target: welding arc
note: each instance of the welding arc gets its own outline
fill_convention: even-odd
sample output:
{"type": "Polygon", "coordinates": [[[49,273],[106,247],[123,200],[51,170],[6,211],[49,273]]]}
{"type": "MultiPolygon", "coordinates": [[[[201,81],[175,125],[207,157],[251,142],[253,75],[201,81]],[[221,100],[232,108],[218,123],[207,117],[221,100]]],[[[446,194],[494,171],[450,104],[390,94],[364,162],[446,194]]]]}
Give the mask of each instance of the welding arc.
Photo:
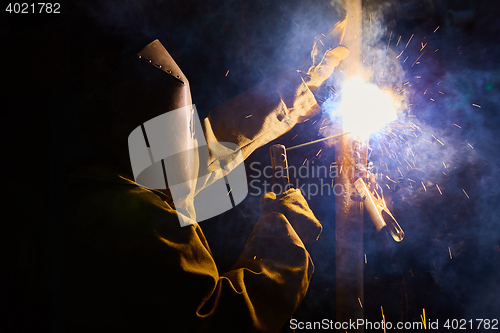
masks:
{"type": "Polygon", "coordinates": [[[286,148],[287,151],[290,150],[301,147],[305,146],[330,139],[335,138],[351,133],[352,132],[344,132],[342,133],[324,138],[316,140],[298,145],[292,147],[286,148]]]}

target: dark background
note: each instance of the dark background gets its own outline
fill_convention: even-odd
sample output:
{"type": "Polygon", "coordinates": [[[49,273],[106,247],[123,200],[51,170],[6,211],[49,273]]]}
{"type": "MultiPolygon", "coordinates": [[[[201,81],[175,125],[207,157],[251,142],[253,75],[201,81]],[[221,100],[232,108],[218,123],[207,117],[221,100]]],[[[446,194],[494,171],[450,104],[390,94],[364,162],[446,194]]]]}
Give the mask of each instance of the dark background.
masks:
{"type": "MultiPolygon", "coordinates": [[[[4,185],[8,198],[1,237],[1,256],[6,268],[1,270],[1,320],[6,332],[63,331],[60,315],[64,302],[64,280],[62,274],[62,213],[65,201],[72,198],[62,194],[63,174],[92,161],[93,152],[81,123],[81,100],[84,90],[96,82],[103,67],[102,56],[112,54],[113,59],[132,54],[154,39],[159,38],[190,80],[193,98],[201,118],[207,115],[209,109],[276,73],[281,66],[303,68],[315,36],[326,31],[343,16],[342,7],[323,1],[157,1],[146,3],[130,1],[82,2],[62,1],[61,15],[10,14],[3,11],[8,2],[3,1],[0,19],[2,113],[4,117],[4,185]]],[[[373,149],[371,159],[383,174],[398,182],[380,181],[390,207],[407,235],[402,243],[396,243],[375,232],[370,220],[365,221],[364,252],[368,255],[365,270],[365,318],[380,322],[382,305],[387,321],[419,321],[424,307],[428,319],[453,319],[499,318],[500,309],[498,285],[500,256],[498,169],[499,165],[498,143],[500,74],[498,63],[500,48],[498,44],[500,6],[498,1],[405,0],[396,2],[371,0],[364,3],[365,15],[372,14],[373,30],[364,34],[365,45],[382,52],[373,69],[375,82],[397,81],[409,103],[409,115],[400,120],[401,138],[381,133],[370,142],[373,149]],[[402,51],[404,55],[397,59],[396,81],[389,76],[390,70],[381,58],[394,57],[402,51]],[[472,11],[473,19],[463,22],[453,21],[451,11],[472,11]],[[408,149],[412,150],[416,164],[411,170],[402,167],[408,149]],[[376,147],[388,145],[392,153],[384,154],[376,147]],[[424,44],[426,53],[414,64],[424,44]],[[411,123],[418,125],[421,130],[410,131],[411,123]],[[438,183],[443,195],[435,188],[438,183]]],[[[335,229],[333,196],[313,196],[308,202],[325,227],[321,239],[309,248],[316,267],[308,294],[294,317],[302,321],[335,318],[335,229]]],[[[221,272],[231,268],[244,246],[244,242],[257,219],[258,196],[251,194],[236,208],[216,218],[201,223],[221,272]]],[[[319,129],[329,118],[324,114],[294,128],[276,141],[289,146],[319,138],[319,129]]],[[[289,164],[299,166],[307,159],[319,165],[329,165],[334,159],[333,149],[322,143],[289,152],[289,164]]],[[[262,147],[246,163],[269,164],[268,147],[262,147]]],[[[327,88],[317,93],[321,102],[332,97],[327,88]]],[[[305,179],[303,183],[315,183],[319,179],[305,179]]],[[[249,180],[255,175],[247,168],[249,180]]]]}

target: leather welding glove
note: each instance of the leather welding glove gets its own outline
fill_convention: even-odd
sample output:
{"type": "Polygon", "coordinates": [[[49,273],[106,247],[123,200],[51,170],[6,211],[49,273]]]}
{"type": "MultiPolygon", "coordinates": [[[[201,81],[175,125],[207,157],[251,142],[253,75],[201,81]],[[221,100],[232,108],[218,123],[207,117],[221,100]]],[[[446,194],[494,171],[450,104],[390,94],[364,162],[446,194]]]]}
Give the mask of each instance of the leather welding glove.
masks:
{"type": "MultiPolygon", "coordinates": [[[[335,68],[339,65],[340,61],[346,58],[349,54],[349,50],[344,46],[337,46],[336,48],[327,50],[321,59],[317,64],[313,64],[309,69],[307,73],[310,79],[306,83],[308,87],[312,90],[318,87],[327,79],[332,75],[335,68]]],[[[314,55],[313,58],[314,61],[314,55]]]]}
{"type": "MultiPolygon", "coordinates": [[[[311,53],[311,58],[312,64],[306,74],[305,82],[309,89],[313,91],[324,83],[332,74],[341,61],[349,55],[349,51],[347,47],[341,45],[347,23],[347,18],[344,21],[337,23],[334,27],[328,34],[317,37],[313,46],[311,53]]],[[[302,117],[299,117],[298,122],[303,122],[317,114],[321,110],[318,108],[312,110],[302,117]]]]}
{"type": "Polygon", "coordinates": [[[289,189],[281,196],[277,198],[276,194],[272,192],[265,193],[260,200],[260,213],[263,215],[274,212],[283,214],[291,224],[295,231],[301,239],[303,243],[308,244],[315,242],[319,237],[322,231],[322,227],[312,211],[309,207],[305,199],[301,193],[300,189],[289,189]]]}

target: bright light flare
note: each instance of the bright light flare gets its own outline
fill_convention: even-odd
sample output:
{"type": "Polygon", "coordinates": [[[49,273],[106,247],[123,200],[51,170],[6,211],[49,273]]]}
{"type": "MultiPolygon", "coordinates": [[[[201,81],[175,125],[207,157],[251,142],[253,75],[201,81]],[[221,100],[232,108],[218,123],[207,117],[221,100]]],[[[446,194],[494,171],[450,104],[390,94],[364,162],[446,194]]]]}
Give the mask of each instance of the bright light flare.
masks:
{"type": "Polygon", "coordinates": [[[375,85],[364,82],[361,78],[355,77],[344,83],[342,90],[342,99],[337,111],[343,118],[343,130],[351,132],[354,137],[358,137],[363,140],[367,140],[370,135],[378,131],[387,124],[397,119],[397,112],[393,99],[390,94],[381,90],[375,85]]]}

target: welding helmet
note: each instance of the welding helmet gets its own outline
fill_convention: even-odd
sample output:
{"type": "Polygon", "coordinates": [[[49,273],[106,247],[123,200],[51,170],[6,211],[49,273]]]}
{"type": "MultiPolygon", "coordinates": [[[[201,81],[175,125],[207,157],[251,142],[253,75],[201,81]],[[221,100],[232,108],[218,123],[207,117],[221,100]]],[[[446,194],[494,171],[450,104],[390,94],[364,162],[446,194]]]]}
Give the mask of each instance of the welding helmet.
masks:
{"type": "Polygon", "coordinates": [[[131,110],[131,117],[135,127],[128,137],[128,143],[131,166],[136,183],[142,186],[154,189],[169,189],[182,227],[217,215],[231,208],[245,197],[247,193],[246,175],[242,163],[242,156],[237,145],[229,143],[211,143],[209,150],[196,109],[192,103],[189,82],[171,56],[159,41],[155,40],[149,44],[128,61],[121,71],[110,94],[110,99],[117,108],[131,110]],[[239,198],[233,197],[229,200],[226,183],[228,179],[227,175],[230,169],[239,169],[232,177],[238,179],[236,187],[241,189],[239,198]],[[208,179],[222,178],[222,182],[212,184],[210,192],[205,191],[204,199],[195,207],[194,197],[199,191],[199,183],[206,184],[208,179]],[[217,152],[222,152],[231,157],[230,161],[216,158],[217,152]],[[223,199],[210,202],[215,197],[223,199]],[[221,163],[213,163],[214,159],[221,163]]]}

